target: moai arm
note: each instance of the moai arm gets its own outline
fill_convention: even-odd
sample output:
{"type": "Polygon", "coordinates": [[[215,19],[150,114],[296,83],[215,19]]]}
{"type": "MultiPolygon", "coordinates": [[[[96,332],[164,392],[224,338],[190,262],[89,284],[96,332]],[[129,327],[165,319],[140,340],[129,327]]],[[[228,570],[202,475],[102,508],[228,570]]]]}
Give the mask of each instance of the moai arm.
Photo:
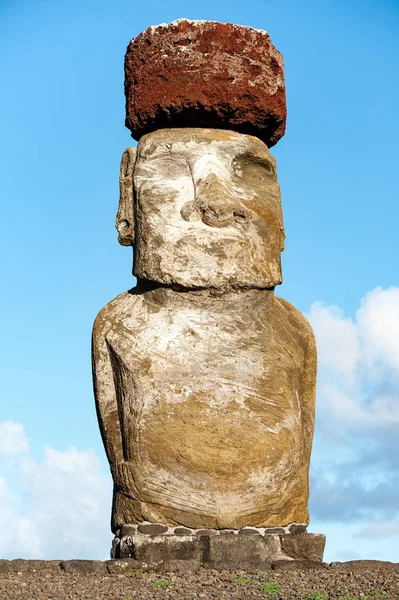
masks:
{"type": "MultiPolygon", "coordinates": [[[[123,446],[117,392],[117,385],[115,379],[117,375],[113,368],[110,350],[106,340],[105,329],[107,323],[112,323],[111,304],[104,308],[98,315],[93,328],[92,349],[92,357],[94,390],[96,402],[96,408],[103,441],[108,459],[112,470],[124,460],[123,446]]],[[[128,246],[134,244],[133,174],[136,155],[136,148],[129,147],[123,152],[120,168],[120,197],[118,210],[116,218],[116,226],[118,233],[118,240],[121,245],[128,246]]]]}
{"type": "Polygon", "coordinates": [[[102,437],[106,453],[113,475],[115,476],[114,469],[116,465],[124,460],[120,419],[119,414],[117,396],[111,359],[108,347],[104,333],[104,326],[106,321],[107,307],[105,307],[99,314],[96,319],[93,330],[92,345],[92,359],[94,392],[96,405],[96,409],[102,437]]]}
{"type": "Polygon", "coordinates": [[[300,371],[301,377],[299,391],[302,431],[302,446],[303,458],[302,463],[308,471],[312,447],[314,428],[316,396],[317,352],[315,338],[311,325],[300,311],[299,311],[288,301],[276,296],[276,301],[284,309],[284,316],[282,320],[291,323],[291,330],[294,335],[295,343],[299,345],[303,349],[300,356],[304,356],[303,368],[300,371]]]}
{"type": "Polygon", "coordinates": [[[305,360],[302,399],[302,414],[305,458],[308,465],[310,460],[314,430],[315,409],[316,397],[317,353],[315,339],[313,332],[309,324],[307,322],[308,332],[309,332],[305,360]]]}

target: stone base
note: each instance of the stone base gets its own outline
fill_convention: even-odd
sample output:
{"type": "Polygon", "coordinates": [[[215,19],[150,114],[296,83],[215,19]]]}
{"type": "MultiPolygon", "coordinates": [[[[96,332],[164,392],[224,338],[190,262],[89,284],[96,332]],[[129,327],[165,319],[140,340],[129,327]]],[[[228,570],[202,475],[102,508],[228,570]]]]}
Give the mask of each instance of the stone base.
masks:
{"type": "Polygon", "coordinates": [[[117,533],[112,545],[111,558],[131,558],[155,567],[170,561],[186,561],[195,565],[218,569],[262,569],[267,568],[276,561],[310,561],[314,563],[322,563],[325,543],[325,535],[306,533],[306,526],[294,524],[285,528],[260,529],[248,528],[237,530],[193,530],[183,527],[170,528],[162,525],[149,523],[138,525],[124,525],[117,533]]]}

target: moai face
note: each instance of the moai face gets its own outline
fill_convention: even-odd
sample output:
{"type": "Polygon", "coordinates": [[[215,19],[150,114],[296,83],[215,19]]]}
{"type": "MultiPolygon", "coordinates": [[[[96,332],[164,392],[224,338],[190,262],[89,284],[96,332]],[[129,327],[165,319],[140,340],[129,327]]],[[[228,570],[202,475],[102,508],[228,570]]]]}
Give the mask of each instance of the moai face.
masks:
{"type": "Polygon", "coordinates": [[[179,128],[159,130],[143,137],[139,142],[135,162],[132,154],[125,155],[121,174],[121,202],[117,219],[120,243],[135,245],[134,274],[140,278],[189,288],[210,287],[220,288],[227,287],[236,288],[245,287],[272,288],[281,283],[281,268],[280,253],[283,249],[284,235],[280,195],[274,160],[265,144],[255,137],[224,130],[179,128]]]}

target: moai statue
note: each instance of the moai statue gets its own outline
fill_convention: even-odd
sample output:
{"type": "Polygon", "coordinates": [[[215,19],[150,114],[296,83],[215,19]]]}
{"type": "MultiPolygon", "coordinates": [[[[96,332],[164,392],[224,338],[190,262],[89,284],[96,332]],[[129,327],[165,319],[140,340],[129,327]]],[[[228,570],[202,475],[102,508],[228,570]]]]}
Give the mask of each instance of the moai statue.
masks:
{"type": "Polygon", "coordinates": [[[137,149],[128,148],[122,157],[117,225],[121,245],[134,245],[135,288],[118,296],[100,311],[94,326],[93,343],[94,388],[100,427],[114,482],[112,529],[116,536],[113,555],[152,559],[144,540],[146,533],[164,535],[165,544],[156,543],[158,560],[173,556],[172,539],[179,538],[178,558],[184,538],[203,563],[203,537],[196,534],[205,528],[211,541],[211,561],[217,562],[216,538],[224,530],[231,530],[264,545],[262,558],[322,558],[324,537],[303,533],[308,523],[308,477],[315,412],[316,353],[313,333],[306,319],[290,303],[274,295],[274,287],[282,282],[280,256],[285,240],[276,164],[268,149],[284,134],[286,112],[282,57],[273,46],[267,33],[250,28],[212,22],[182,20],[151,28],[131,41],[126,56],[127,124],[138,141],[137,149]],[[309,550],[297,549],[303,535],[309,550]]]}

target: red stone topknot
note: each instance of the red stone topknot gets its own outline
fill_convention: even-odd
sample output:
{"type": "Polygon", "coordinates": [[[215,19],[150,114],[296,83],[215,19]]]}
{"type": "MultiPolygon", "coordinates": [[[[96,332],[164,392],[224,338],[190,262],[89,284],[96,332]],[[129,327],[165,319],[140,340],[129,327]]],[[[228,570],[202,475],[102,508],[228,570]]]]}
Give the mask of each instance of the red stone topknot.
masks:
{"type": "Polygon", "coordinates": [[[211,21],[193,21],[182,19],[170,23],[150,27],[131,41],[127,49],[125,60],[126,125],[131,131],[134,139],[139,140],[142,135],[161,128],[196,127],[226,129],[257,136],[270,147],[276,144],[285,133],[286,113],[286,102],[283,61],[282,56],[273,45],[267,32],[249,27],[211,21]]]}

